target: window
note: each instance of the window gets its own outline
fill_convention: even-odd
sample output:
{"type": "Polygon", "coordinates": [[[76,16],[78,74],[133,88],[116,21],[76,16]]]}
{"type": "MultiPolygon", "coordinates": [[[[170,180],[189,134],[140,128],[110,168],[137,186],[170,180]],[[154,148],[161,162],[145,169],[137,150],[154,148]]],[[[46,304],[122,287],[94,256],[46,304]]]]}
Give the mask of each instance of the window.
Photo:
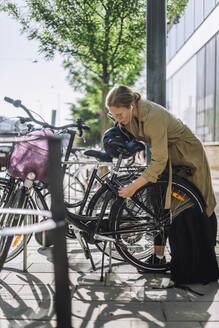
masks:
{"type": "Polygon", "coordinates": [[[181,68],[168,82],[168,94],[167,96],[168,100],[167,104],[169,109],[176,117],[180,119],[188,126],[189,126],[192,131],[195,132],[195,126],[196,122],[195,120],[196,114],[195,110],[196,106],[196,56],[195,56],[181,68]]]}
{"type": "Polygon", "coordinates": [[[200,25],[204,18],[204,13],[203,0],[194,0],[195,2],[194,7],[195,5],[194,11],[195,9],[195,29],[200,25]]]}
{"type": "Polygon", "coordinates": [[[186,40],[190,37],[194,30],[194,0],[189,0],[188,4],[185,10],[185,40],[186,40]]]}
{"type": "Polygon", "coordinates": [[[215,37],[213,37],[206,45],[206,76],[205,97],[205,124],[206,130],[205,141],[214,141],[215,137],[215,130],[214,126],[215,116],[215,37]]]}
{"type": "Polygon", "coordinates": [[[174,79],[170,78],[167,82],[167,104],[166,106],[169,111],[172,112],[172,80],[174,79]]]}
{"type": "Polygon", "coordinates": [[[215,0],[204,0],[204,17],[206,18],[211,11],[215,6],[215,0]]]}
{"type": "Polygon", "coordinates": [[[196,85],[196,133],[203,142],[204,140],[204,116],[205,96],[205,47],[198,52],[197,57],[197,61],[196,80],[197,82],[196,85]]]}
{"type": "Polygon", "coordinates": [[[177,24],[176,25],[176,50],[177,50],[184,44],[185,38],[184,27],[185,29],[185,19],[183,15],[180,19],[179,23],[177,24]]]}
{"type": "MultiPolygon", "coordinates": [[[[217,53],[216,64],[216,105],[215,122],[215,141],[219,142],[219,34],[217,34],[216,40],[217,48],[216,55],[217,53]]],[[[219,0],[218,1],[219,3],[219,0]]]]}
{"type": "Polygon", "coordinates": [[[175,54],[176,52],[176,25],[174,24],[169,33],[168,38],[168,45],[169,49],[168,50],[168,55],[170,61],[171,59],[175,54]]]}
{"type": "Polygon", "coordinates": [[[166,40],[166,62],[169,63],[170,59],[170,38],[168,33],[166,40]]]}

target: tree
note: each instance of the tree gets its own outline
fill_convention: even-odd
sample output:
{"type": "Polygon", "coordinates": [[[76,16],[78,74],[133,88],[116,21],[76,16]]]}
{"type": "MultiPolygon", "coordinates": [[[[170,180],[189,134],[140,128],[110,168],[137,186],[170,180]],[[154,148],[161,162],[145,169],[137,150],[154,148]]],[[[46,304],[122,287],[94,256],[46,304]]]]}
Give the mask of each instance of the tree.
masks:
{"type": "Polygon", "coordinates": [[[168,28],[167,30],[169,31],[173,24],[177,24],[178,23],[181,16],[184,11],[187,4],[189,0],[168,0],[167,3],[167,16],[168,28]]]}
{"type": "MultiPolygon", "coordinates": [[[[129,85],[133,85],[142,70],[145,59],[144,53],[146,41],[146,0],[29,0],[23,1],[24,5],[20,6],[15,2],[6,0],[0,5],[0,9],[6,12],[13,17],[20,23],[22,32],[27,34],[29,39],[35,39],[39,41],[39,51],[49,59],[53,58],[56,52],[58,52],[63,55],[63,63],[68,72],[69,79],[74,88],[86,91],[95,86],[91,93],[96,101],[96,104],[102,112],[102,132],[108,128],[109,122],[106,118],[105,98],[110,87],[116,83],[121,83],[129,85]],[[94,91],[99,86],[98,97],[98,102],[94,91]]],[[[179,4],[187,1],[172,0],[168,0],[169,21],[185,8],[179,4]]]]}
{"type": "Polygon", "coordinates": [[[2,8],[19,21],[23,32],[27,33],[29,39],[35,39],[39,41],[40,47],[40,51],[49,59],[53,57],[57,51],[63,55],[65,67],[69,70],[74,86],[78,88],[87,84],[95,78],[101,86],[101,101],[100,106],[103,112],[102,119],[102,130],[105,131],[108,126],[108,120],[106,120],[105,98],[110,86],[118,81],[123,82],[129,81],[132,84],[136,77],[141,70],[144,61],[143,52],[145,45],[145,5],[144,0],[26,0],[24,7],[19,7],[6,0],[2,8]]]}
{"type": "MultiPolygon", "coordinates": [[[[91,146],[100,144],[101,136],[101,113],[99,103],[99,99],[101,99],[101,93],[100,86],[95,84],[95,81],[93,84],[89,85],[85,88],[85,96],[77,102],[77,105],[72,103],[72,112],[73,120],[76,121],[76,119],[80,117],[90,128],[89,132],[84,131],[83,136],[85,137],[87,146],[91,146]]],[[[76,142],[79,146],[83,146],[84,141],[80,138],[76,138],[76,142]]]]}

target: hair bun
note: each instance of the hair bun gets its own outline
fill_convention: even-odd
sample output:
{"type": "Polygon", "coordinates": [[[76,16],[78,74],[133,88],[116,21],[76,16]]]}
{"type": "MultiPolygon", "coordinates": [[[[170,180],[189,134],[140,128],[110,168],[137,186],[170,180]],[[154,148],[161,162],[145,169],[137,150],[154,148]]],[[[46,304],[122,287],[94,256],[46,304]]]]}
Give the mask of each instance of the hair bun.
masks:
{"type": "Polygon", "coordinates": [[[139,101],[141,97],[142,96],[138,93],[136,92],[135,91],[134,96],[135,101],[139,101]]]}

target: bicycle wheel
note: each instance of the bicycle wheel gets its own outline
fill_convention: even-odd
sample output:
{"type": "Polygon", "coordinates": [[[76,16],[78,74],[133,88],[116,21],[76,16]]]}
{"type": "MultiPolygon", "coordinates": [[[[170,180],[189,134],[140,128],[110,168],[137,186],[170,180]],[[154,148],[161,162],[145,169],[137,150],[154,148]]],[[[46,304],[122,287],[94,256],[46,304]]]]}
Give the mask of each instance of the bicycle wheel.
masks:
{"type": "MultiPolygon", "coordinates": [[[[11,237],[2,237],[0,240],[0,258],[4,257],[4,254],[7,252],[7,256],[4,262],[8,262],[14,258],[22,252],[24,245],[24,239],[22,234],[11,237]],[[7,250],[10,243],[10,247],[8,253],[7,250]]],[[[0,214],[0,228],[16,226],[22,226],[32,224],[36,221],[36,217],[32,215],[28,215],[6,214],[0,214]]],[[[11,193],[9,203],[2,201],[1,203],[1,207],[10,208],[17,208],[18,199],[17,198],[17,192],[15,191],[11,193]]],[[[0,194],[3,195],[7,192],[9,183],[7,179],[0,179],[0,194]]],[[[28,209],[37,209],[31,197],[29,197],[24,205],[24,208],[28,209]]],[[[28,234],[26,240],[27,244],[30,240],[32,234],[28,234]]]]}
{"type": "Polygon", "coordinates": [[[83,198],[85,191],[86,185],[83,184],[76,173],[66,172],[64,178],[63,186],[64,194],[64,198],[65,202],[70,204],[77,201],[81,200],[83,198]]]}
{"type": "MultiPolygon", "coordinates": [[[[108,186],[104,185],[98,189],[91,199],[88,205],[86,215],[91,216],[98,217],[100,214],[101,209],[104,201],[109,193],[111,193],[111,197],[109,197],[110,199],[107,205],[106,211],[105,211],[102,223],[103,225],[103,230],[110,229],[109,225],[108,224],[110,211],[116,198],[114,194],[110,192],[108,186]]],[[[119,176],[117,180],[120,183],[125,186],[126,185],[130,183],[135,179],[138,177],[134,174],[130,175],[119,176]]],[[[123,261],[124,261],[124,259],[118,252],[114,244],[112,245],[111,254],[112,258],[116,260],[123,261]]],[[[110,250],[108,246],[105,247],[104,242],[100,242],[96,245],[99,250],[103,252],[108,256],[109,256],[110,252],[110,250]]]]}
{"type": "MultiPolygon", "coordinates": [[[[120,255],[128,262],[141,270],[145,269],[149,271],[162,272],[166,271],[169,267],[169,263],[160,265],[146,263],[147,258],[154,252],[154,240],[158,235],[165,240],[168,233],[168,228],[171,224],[170,211],[164,209],[165,199],[168,182],[168,178],[163,177],[155,183],[148,183],[137,191],[130,201],[119,199],[115,202],[110,215],[111,228],[114,232],[114,236],[117,241],[116,247],[120,255]]],[[[204,202],[196,188],[183,179],[174,176],[172,184],[171,206],[172,220],[183,211],[191,207],[198,207],[203,213],[204,209],[204,202]]],[[[171,260],[166,246],[166,255],[167,261],[171,260]]]]}
{"type": "MultiPolygon", "coordinates": [[[[79,167],[74,172],[72,169],[72,172],[68,170],[65,172],[63,185],[64,195],[64,200],[67,206],[70,205],[70,208],[74,204],[76,204],[82,200],[85,194],[89,181],[92,171],[88,166],[84,165],[83,167],[79,167]]],[[[91,190],[90,189],[89,199],[93,196],[94,192],[96,192],[100,186],[100,183],[96,180],[94,180],[91,190]]]]}

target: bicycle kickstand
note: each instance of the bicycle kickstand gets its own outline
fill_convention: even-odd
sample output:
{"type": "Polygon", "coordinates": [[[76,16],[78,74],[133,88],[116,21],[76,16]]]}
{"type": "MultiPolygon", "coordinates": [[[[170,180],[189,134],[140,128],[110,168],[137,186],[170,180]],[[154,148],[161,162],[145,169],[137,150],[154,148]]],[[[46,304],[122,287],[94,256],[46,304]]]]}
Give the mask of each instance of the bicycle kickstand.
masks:
{"type": "Polygon", "coordinates": [[[88,244],[86,240],[85,242],[86,246],[86,258],[90,260],[91,264],[93,270],[96,271],[96,268],[94,263],[93,258],[91,254],[91,252],[88,244]]]}
{"type": "Polygon", "coordinates": [[[92,268],[95,272],[96,269],[91,253],[89,246],[86,240],[81,236],[80,231],[76,230],[74,230],[75,235],[77,239],[80,244],[86,258],[87,259],[89,259],[91,263],[92,268]]]}
{"type": "Polygon", "coordinates": [[[107,272],[105,274],[105,285],[107,285],[111,283],[112,279],[114,279],[114,275],[112,269],[112,243],[114,242],[110,241],[109,242],[109,254],[108,258],[109,262],[109,268],[107,272]]]}
{"type": "Polygon", "coordinates": [[[103,277],[104,273],[104,265],[105,251],[107,243],[107,241],[104,241],[104,246],[102,251],[102,255],[101,268],[101,272],[100,281],[102,282],[104,279],[104,275],[103,277]]]}

